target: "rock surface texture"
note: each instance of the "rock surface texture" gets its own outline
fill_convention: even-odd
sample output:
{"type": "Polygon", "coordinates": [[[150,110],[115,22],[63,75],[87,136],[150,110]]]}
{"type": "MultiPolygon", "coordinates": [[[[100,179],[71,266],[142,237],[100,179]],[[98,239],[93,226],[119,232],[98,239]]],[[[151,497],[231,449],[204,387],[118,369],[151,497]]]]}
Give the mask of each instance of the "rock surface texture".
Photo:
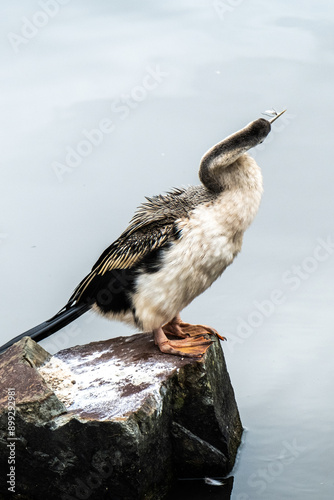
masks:
{"type": "Polygon", "coordinates": [[[219,340],[215,341],[201,361],[159,353],[149,334],[137,334],[65,349],[52,356],[27,336],[0,356],[0,498],[16,500],[69,500],[73,499],[110,500],[157,500],[165,498],[175,478],[196,478],[224,476],[232,469],[242,432],[238,411],[219,340]],[[14,434],[9,435],[8,394],[15,395],[16,414],[14,434]],[[14,475],[15,491],[8,491],[10,467],[8,460],[12,449],[15,457],[14,475]]]}

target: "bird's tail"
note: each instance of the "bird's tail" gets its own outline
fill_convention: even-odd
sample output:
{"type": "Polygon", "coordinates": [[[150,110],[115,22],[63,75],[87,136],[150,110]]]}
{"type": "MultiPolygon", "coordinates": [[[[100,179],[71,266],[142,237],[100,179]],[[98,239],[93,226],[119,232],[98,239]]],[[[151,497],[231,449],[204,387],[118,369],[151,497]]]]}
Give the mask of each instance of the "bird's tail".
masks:
{"type": "Polygon", "coordinates": [[[13,344],[21,339],[26,336],[30,337],[36,341],[40,341],[54,333],[73,321],[80,316],[86,312],[91,306],[85,303],[81,303],[83,304],[73,305],[69,307],[66,307],[61,310],[54,316],[48,320],[21,334],[17,336],[0,347],[0,354],[13,344]]]}

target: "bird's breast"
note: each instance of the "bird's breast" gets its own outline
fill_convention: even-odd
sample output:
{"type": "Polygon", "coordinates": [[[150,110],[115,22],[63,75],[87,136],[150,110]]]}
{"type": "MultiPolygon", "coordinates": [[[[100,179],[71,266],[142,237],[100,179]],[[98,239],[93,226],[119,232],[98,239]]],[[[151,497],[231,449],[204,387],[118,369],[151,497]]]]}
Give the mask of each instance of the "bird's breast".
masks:
{"type": "Polygon", "coordinates": [[[144,272],[138,276],[133,302],[137,315],[145,330],[151,330],[170,320],[196,297],[207,289],[231,263],[241,248],[243,233],[250,223],[256,212],[255,207],[257,203],[253,200],[246,200],[232,192],[211,203],[200,205],[186,218],[179,220],[177,224],[182,236],[164,251],[159,268],[156,272],[148,274],[144,272]]]}

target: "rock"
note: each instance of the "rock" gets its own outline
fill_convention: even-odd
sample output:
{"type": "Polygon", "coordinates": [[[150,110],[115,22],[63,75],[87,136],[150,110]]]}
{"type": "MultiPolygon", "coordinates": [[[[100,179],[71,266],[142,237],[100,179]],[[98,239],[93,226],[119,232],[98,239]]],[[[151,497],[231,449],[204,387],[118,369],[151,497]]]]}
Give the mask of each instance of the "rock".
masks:
{"type": "Polygon", "coordinates": [[[154,345],[151,335],[138,334],[69,348],[51,356],[31,339],[26,337],[8,349],[0,358],[1,395],[0,406],[0,488],[4,498],[15,500],[70,500],[74,499],[109,500],[157,500],[165,498],[176,478],[198,478],[224,476],[232,470],[242,431],[239,415],[221,347],[218,338],[200,361],[160,353],[154,345]],[[8,432],[8,389],[14,389],[16,406],[15,425],[15,442],[8,432]],[[9,453],[15,447],[15,476],[5,476],[10,472],[9,453]],[[15,492],[8,490],[8,480],[14,478],[15,492]]]}

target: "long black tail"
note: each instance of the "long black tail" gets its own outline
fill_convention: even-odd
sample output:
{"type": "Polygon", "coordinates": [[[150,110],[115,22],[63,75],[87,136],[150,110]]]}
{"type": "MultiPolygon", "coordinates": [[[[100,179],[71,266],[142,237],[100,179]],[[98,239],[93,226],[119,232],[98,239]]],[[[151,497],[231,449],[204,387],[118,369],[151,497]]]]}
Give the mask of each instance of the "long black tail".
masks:
{"type": "Polygon", "coordinates": [[[72,306],[67,309],[62,310],[54,316],[48,320],[21,334],[17,336],[0,347],[0,354],[13,344],[21,339],[26,336],[30,337],[36,341],[40,341],[54,333],[73,321],[80,316],[86,312],[90,308],[89,304],[84,303],[82,304],[72,306]]]}

